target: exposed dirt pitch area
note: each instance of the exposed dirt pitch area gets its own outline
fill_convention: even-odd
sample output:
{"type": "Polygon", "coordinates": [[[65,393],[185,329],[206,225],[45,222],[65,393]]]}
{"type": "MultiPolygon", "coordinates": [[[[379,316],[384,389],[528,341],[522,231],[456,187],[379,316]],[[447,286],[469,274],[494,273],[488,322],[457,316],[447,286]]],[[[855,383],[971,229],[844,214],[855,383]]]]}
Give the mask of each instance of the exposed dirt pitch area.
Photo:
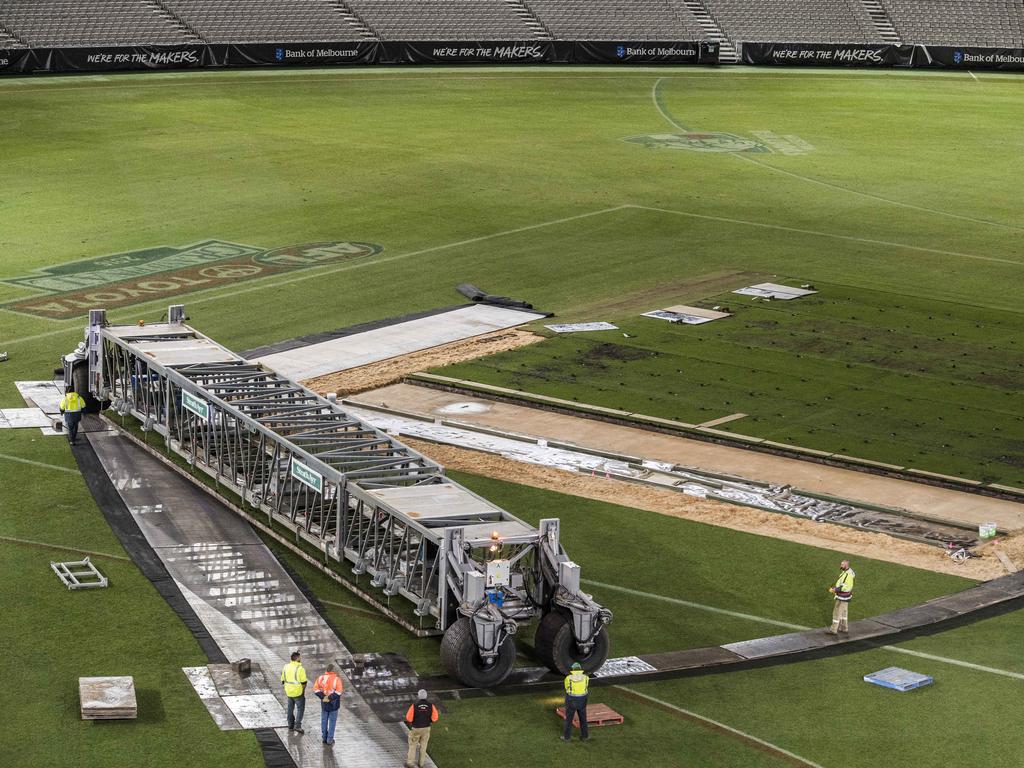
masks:
{"type": "Polygon", "coordinates": [[[399,380],[409,374],[433,368],[462,362],[515,349],[542,341],[543,337],[532,332],[513,328],[486,334],[366,365],[318,377],[302,382],[308,387],[319,393],[334,393],[342,397],[387,385],[399,380]]]}

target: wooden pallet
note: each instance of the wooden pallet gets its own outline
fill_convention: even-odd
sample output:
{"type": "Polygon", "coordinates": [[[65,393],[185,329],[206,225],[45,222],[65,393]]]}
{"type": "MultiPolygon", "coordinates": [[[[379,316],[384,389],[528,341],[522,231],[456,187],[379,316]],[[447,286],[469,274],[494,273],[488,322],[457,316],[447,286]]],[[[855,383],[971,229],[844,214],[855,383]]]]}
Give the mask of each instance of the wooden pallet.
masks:
{"type": "MultiPolygon", "coordinates": [[[[604,704],[593,704],[587,706],[587,721],[588,727],[598,727],[622,724],[624,721],[624,717],[604,704]]],[[[564,720],[565,716],[565,708],[562,706],[555,708],[555,713],[560,719],[564,720]]],[[[577,714],[573,720],[573,727],[579,728],[579,718],[577,714]]]]}

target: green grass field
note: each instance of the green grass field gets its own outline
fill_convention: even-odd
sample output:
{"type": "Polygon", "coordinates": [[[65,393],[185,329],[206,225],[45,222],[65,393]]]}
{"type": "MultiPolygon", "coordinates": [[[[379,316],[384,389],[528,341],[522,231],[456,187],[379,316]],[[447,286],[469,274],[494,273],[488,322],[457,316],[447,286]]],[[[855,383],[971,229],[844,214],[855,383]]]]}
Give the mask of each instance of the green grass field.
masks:
{"type": "MultiPolygon", "coordinates": [[[[520,352],[452,369],[457,375],[697,422],[740,411],[751,415],[727,427],[744,434],[1021,486],[1023,453],[1020,179],[1024,170],[1023,92],[1013,76],[845,71],[553,68],[296,70],[1,80],[0,305],[0,408],[22,405],[13,381],[44,378],[81,337],[84,311],[132,291],[130,303],[111,309],[114,321],[158,320],[168,303],[185,302],[192,324],[233,349],[454,303],[459,281],[527,299],[567,320],[616,320],[630,336],[556,338],[520,352]],[[83,259],[214,239],[267,248],[328,241],[378,243],[384,251],[362,259],[258,270],[173,271],[88,285],[73,282],[83,259]],[[677,303],[721,303],[733,287],[774,277],[820,287],[814,299],[766,304],[728,299],[738,317],[697,329],[637,317],[640,312],[677,303]],[[682,130],[794,136],[814,148],[803,154],[718,154],[654,148],[622,139],[682,130]],[[50,293],[13,281],[49,268],[50,293]],[[27,305],[73,307],[45,317],[27,305]]],[[[62,761],[95,766],[260,764],[251,735],[218,733],[178,668],[202,662],[200,650],[148,582],[124,560],[104,561],[114,586],[103,593],[68,594],[48,569],[60,552],[0,541],[1,623],[8,680],[31,669],[32,687],[4,686],[3,765],[32,766],[62,761]],[[73,679],[115,667],[136,673],[145,713],[135,724],[81,723],[73,679]],[[42,721],[54,723],[54,738],[26,743],[24,733],[42,721]]],[[[637,691],[748,732],[825,766],[933,765],[968,745],[971,766],[1007,766],[1022,753],[1019,678],[885,650],[774,668],[637,686],[637,691]],[[893,663],[936,675],[936,686],[904,695],[869,688],[859,677],[893,663]],[[837,702],[850,702],[852,725],[836,730],[837,702]]],[[[836,554],[467,476],[467,484],[528,519],[554,513],[566,520],[567,542],[588,579],[804,626],[823,623],[836,554]],[[754,599],[747,581],[767,571],[768,599],[754,599]]],[[[504,756],[529,749],[529,766],[622,766],[644,753],[652,766],[768,766],[780,760],[624,691],[609,689],[600,696],[628,716],[627,726],[601,731],[588,747],[558,744],[550,695],[453,702],[432,746],[442,767],[481,764],[480,742],[504,756]]],[[[65,443],[28,430],[0,433],[0,534],[124,555],[75,473],[11,460],[73,468],[65,443]]],[[[615,652],[664,650],[772,634],[778,626],[592,587],[616,613],[615,652]]],[[[909,649],[1024,675],[1019,656],[1020,616],[1012,614],[906,644],[909,649]]],[[[328,615],[356,650],[398,650],[424,671],[436,671],[436,646],[358,612],[346,592],[309,572],[308,581],[328,601],[328,615]]],[[[963,580],[864,561],[861,616],[965,587],[963,580]]]]}

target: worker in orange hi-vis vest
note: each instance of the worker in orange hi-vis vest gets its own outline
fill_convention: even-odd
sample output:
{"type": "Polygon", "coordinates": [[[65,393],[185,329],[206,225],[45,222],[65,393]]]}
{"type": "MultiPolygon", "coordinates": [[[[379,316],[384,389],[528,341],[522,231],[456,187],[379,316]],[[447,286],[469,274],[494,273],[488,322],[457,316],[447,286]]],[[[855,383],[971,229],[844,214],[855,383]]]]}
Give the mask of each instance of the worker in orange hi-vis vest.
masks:
{"type": "Polygon", "coordinates": [[[427,747],[430,736],[431,725],[438,720],[439,715],[436,707],[428,701],[428,695],[426,690],[420,689],[418,693],[418,700],[408,708],[405,719],[410,728],[408,736],[408,750],[407,759],[405,764],[406,768],[422,768],[427,757],[427,747]]]}
{"type": "Polygon", "coordinates": [[[322,708],[321,727],[323,744],[328,745],[334,745],[334,735],[343,687],[341,680],[337,674],[334,665],[328,665],[324,673],[317,678],[314,684],[314,693],[321,701],[322,708]]]}

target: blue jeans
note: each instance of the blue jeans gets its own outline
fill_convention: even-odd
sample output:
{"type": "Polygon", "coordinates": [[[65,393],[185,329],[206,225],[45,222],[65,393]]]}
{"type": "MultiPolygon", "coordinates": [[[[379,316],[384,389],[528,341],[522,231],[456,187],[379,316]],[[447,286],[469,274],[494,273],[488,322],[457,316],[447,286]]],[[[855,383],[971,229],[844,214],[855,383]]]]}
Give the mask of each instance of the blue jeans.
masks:
{"type": "Polygon", "coordinates": [[[287,707],[288,728],[301,728],[305,705],[305,699],[303,695],[296,697],[289,697],[287,707]]]}
{"type": "Polygon", "coordinates": [[[586,708],[587,706],[587,696],[570,696],[566,695],[565,701],[564,738],[567,740],[571,738],[574,715],[578,714],[580,727],[581,739],[585,739],[589,738],[586,708]]]}
{"type": "Polygon", "coordinates": [[[323,740],[328,742],[333,741],[335,728],[338,716],[339,709],[333,710],[322,710],[321,727],[323,740]]]}
{"type": "Polygon", "coordinates": [[[64,421],[67,428],[69,442],[74,442],[77,437],[78,428],[82,418],[82,412],[64,412],[64,421]]]}

